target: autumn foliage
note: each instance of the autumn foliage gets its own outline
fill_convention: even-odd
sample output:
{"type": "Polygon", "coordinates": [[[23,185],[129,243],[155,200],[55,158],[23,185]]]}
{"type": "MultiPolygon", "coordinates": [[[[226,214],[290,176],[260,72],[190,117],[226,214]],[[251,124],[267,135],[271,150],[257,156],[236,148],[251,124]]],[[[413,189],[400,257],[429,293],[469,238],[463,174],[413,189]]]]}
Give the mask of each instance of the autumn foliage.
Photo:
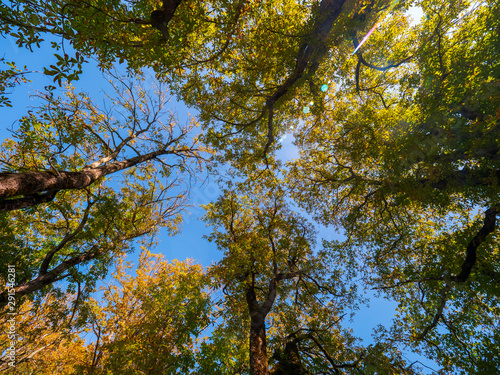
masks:
{"type": "Polygon", "coordinates": [[[18,47],[53,58],[37,72],[23,62],[0,56],[0,108],[19,110],[19,118],[0,146],[0,290],[2,355],[0,369],[8,373],[93,374],[405,374],[429,373],[496,374],[500,366],[500,260],[498,235],[500,158],[500,4],[494,1],[378,0],[320,0],[316,1],[208,0],[121,1],[115,0],[25,0],[0,4],[0,34],[18,47]],[[177,234],[191,194],[207,176],[218,182],[221,196],[205,206],[204,221],[212,232],[205,237],[221,251],[220,260],[204,268],[191,261],[170,261],[152,252],[165,250],[157,243],[160,233],[177,234]],[[348,314],[365,307],[364,289],[392,300],[396,309],[391,324],[377,327],[370,345],[349,329],[348,314]],[[38,90],[33,108],[23,110],[11,97],[12,90],[22,90],[37,73],[52,81],[38,90]],[[108,94],[84,93],[75,87],[93,64],[112,82],[102,84],[108,94]],[[179,119],[168,106],[169,94],[195,111],[196,119],[179,119]],[[320,240],[318,229],[338,232],[337,240],[320,240]],[[16,335],[10,335],[9,320],[15,305],[16,335]],[[8,356],[13,336],[16,347],[15,367],[8,356]],[[135,265],[125,262],[129,254],[139,258],[135,265]],[[112,282],[103,282],[113,268],[112,282]],[[283,140],[293,138],[293,147],[283,140]]]}

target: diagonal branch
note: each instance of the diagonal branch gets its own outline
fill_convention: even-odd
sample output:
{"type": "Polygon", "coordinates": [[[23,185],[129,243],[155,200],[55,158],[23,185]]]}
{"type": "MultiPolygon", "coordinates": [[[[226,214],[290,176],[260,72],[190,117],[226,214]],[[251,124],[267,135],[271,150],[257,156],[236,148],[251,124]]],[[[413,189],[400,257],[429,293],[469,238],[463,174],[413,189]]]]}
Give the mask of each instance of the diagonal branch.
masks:
{"type": "MultiPolygon", "coordinates": [[[[363,57],[362,53],[359,50],[356,54],[358,58],[358,62],[372,69],[380,71],[384,71],[389,70],[389,69],[398,67],[403,64],[411,60],[414,56],[415,55],[411,55],[405,58],[399,62],[395,64],[390,64],[386,66],[381,67],[367,62],[363,57]]],[[[357,38],[356,33],[354,33],[353,42],[354,45],[357,49],[357,47],[359,43],[357,38]]]]}
{"type": "Polygon", "coordinates": [[[469,243],[466,252],[466,258],[463,263],[459,274],[452,277],[452,281],[455,281],[459,283],[465,282],[469,277],[473,267],[475,266],[477,259],[477,249],[486,239],[488,235],[496,229],[496,216],[500,211],[500,205],[497,205],[486,210],[483,225],[479,231],[469,243]]]}
{"type": "Polygon", "coordinates": [[[143,133],[148,131],[151,125],[150,123],[147,127],[129,136],[121,141],[120,143],[111,154],[104,157],[84,167],[83,170],[88,170],[96,168],[108,162],[108,161],[116,159],[116,158],[122,149],[129,144],[129,142],[135,139],[143,133]]]}
{"type": "Polygon", "coordinates": [[[50,251],[45,257],[40,267],[39,275],[45,275],[52,260],[55,254],[58,252],[70,241],[79,233],[82,231],[87,221],[89,216],[90,210],[93,204],[93,203],[89,201],[81,221],[77,228],[73,231],[66,234],[59,244],[50,251]]]}
{"type": "MultiPolygon", "coordinates": [[[[46,286],[51,284],[56,281],[61,279],[61,275],[67,270],[77,265],[97,257],[102,252],[96,244],[92,249],[82,254],[78,255],[63,262],[53,269],[44,274],[40,274],[34,279],[26,283],[14,287],[16,296],[23,296],[39,290],[46,286]]],[[[0,308],[6,305],[8,300],[6,291],[0,294],[0,308]]]]}
{"type": "Polygon", "coordinates": [[[440,290],[441,300],[440,305],[439,305],[436,313],[434,316],[433,320],[424,330],[417,338],[419,339],[423,339],[434,327],[436,327],[439,321],[443,316],[443,311],[445,306],[448,299],[448,293],[451,289],[451,285],[452,284],[448,283],[440,290]]]}
{"type": "Polygon", "coordinates": [[[309,70],[308,74],[313,75],[319,66],[319,62],[324,58],[328,51],[327,44],[327,38],[332,28],[334,23],[340,14],[343,6],[346,0],[322,0],[319,6],[319,10],[313,26],[312,36],[302,43],[299,49],[298,55],[295,62],[295,66],[292,72],[287,78],[265,102],[269,112],[268,117],[268,126],[267,139],[263,154],[265,158],[269,148],[274,141],[272,115],[272,110],[275,103],[283,96],[291,90],[296,83],[304,74],[309,65],[309,70]]]}
{"type": "MultiPolygon", "coordinates": [[[[104,247],[104,249],[101,244],[95,244],[88,250],[83,253],[74,256],[64,261],[43,275],[39,274],[35,279],[25,282],[14,287],[16,296],[20,296],[27,295],[37,291],[55,282],[70,276],[66,271],[71,269],[78,265],[94,259],[108,252],[112,252],[112,249],[104,247]]],[[[146,230],[134,233],[135,234],[125,237],[117,238],[114,243],[119,243],[124,240],[129,240],[140,237],[148,233],[150,233],[151,229],[146,229],[146,230]]],[[[8,301],[8,290],[6,290],[0,294],[0,308],[4,307],[8,301]]]]}
{"type": "Polygon", "coordinates": [[[324,347],[319,341],[312,333],[308,333],[307,336],[309,338],[313,341],[331,365],[336,371],[339,374],[338,370],[344,368],[356,368],[363,358],[363,355],[359,355],[361,356],[355,361],[351,363],[349,363],[337,364],[336,362],[324,347]]]}
{"type": "MultiPolygon", "coordinates": [[[[479,231],[469,243],[467,247],[467,253],[466,258],[463,263],[459,274],[455,276],[452,276],[450,280],[458,283],[462,283],[466,281],[470,275],[473,267],[475,266],[477,259],[477,249],[486,239],[488,235],[496,229],[496,216],[500,210],[500,205],[497,205],[486,210],[484,223],[479,231]]],[[[443,319],[443,311],[447,301],[448,292],[451,290],[452,284],[448,282],[440,291],[441,301],[433,320],[418,337],[420,339],[424,338],[430,330],[436,327],[440,319],[443,319]]]]}
{"type": "Polygon", "coordinates": [[[175,155],[181,157],[195,157],[198,150],[194,149],[169,150],[166,148],[177,140],[173,140],[162,149],[127,159],[90,169],[84,169],[78,172],[64,171],[60,171],[56,174],[47,171],[39,172],[11,173],[0,173],[0,206],[9,207],[10,202],[9,197],[23,195],[27,196],[43,192],[45,192],[74,189],[82,189],[90,185],[100,178],[151,160],[163,155],[175,155]]]}
{"type": "Polygon", "coordinates": [[[299,271],[295,271],[291,272],[287,272],[285,273],[281,272],[277,274],[270,280],[268,290],[267,297],[265,301],[259,306],[260,313],[266,316],[271,309],[276,297],[277,293],[277,288],[278,282],[282,280],[294,278],[300,276],[302,273],[299,271]]]}

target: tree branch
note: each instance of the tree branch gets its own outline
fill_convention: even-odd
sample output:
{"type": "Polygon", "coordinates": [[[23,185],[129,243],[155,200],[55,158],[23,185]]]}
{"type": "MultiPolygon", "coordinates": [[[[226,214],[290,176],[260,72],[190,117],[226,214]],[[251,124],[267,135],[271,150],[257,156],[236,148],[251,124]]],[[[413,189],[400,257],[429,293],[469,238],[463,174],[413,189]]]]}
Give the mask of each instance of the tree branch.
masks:
{"type": "Polygon", "coordinates": [[[88,203],[81,221],[77,228],[73,231],[66,234],[59,244],[46,255],[40,267],[39,275],[45,275],[52,260],[55,254],[58,252],[70,241],[80,232],[82,231],[84,226],[88,219],[89,213],[93,203],[89,202],[88,203]]]}
{"type": "Polygon", "coordinates": [[[447,301],[447,295],[448,293],[451,289],[451,285],[452,284],[448,283],[441,289],[440,293],[441,297],[441,301],[436,313],[434,316],[433,320],[424,330],[417,338],[419,339],[423,339],[434,327],[436,327],[439,321],[442,317],[443,311],[447,301]]]}
{"type": "MultiPolygon", "coordinates": [[[[60,279],[60,276],[67,270],[76,265],[92,259],[101,254],[102,250],[98,250],[98,246],[96,244],[92,249],[84,253],[69,259],[63,262],[53,269],[45,273],[26,283],[15,287],[15,294],[19,296],[26,295],[41,289],[46,286],[60,279]]],[[[0,307],[6,306],[8,299],[7,292],[0,293],[0,307]]]]}
{"type": "MultiPolygon", "coordinates": [[[[398,67],[403,64],[411,60],[414,56],[415,55],[411,55],[407,57],[399,62],[395,64],[390,64],[386,66],[380,67],[382,66],[377,66],[367,62],[363,57],[362,53],[358,50],[356,54],[358,58],[358,63],[360,63],[372,69],[380,71],[385,71],[389,69],[398,67]]],[[[356,34],[354,32],[353,43],[356,49],[359,43],[356,34]]]]}
{"type": "Polygon", "coordinates": [[[312,333],[308,333],[307,336],[309,338],[313,341],[323,354],[324,356],[332,366],[333,368],[337,370],[343,368],[353,368],[357,367],[360,362],[363,358],[363,356],[360,356],[360,358],[354,362],[352,363],[337,364],[328,352],[319,341],[312,333]]]}
{"type": "Polygon", "coordinates": [[[44,203],[50,202],[54,199],[56,195],[59,190],[55,190],[51,191],[48,191],[42,194],[33,194],[27,195],[21,198],[9,199],[0,200],[0,212],[4,212],[23,209],[29,207],[35,206],[44,203]]]}
{"type": "Polygon", "coordinates": [[[27,196],[46,191],[54,191],[74,189],[82,189],[90,185],[100,178],[134,166],[144,162],[152,160],[159,156],[171,154],[170,155],[194,157],[197,150],[167,150],[168,145],[176,140],[172,140],[165,148],[142,155],[90,169],[84,169],[78,172],[60,171],[56,175],[52,172],[0,173],[0,206],[1,208],[2,204],[7,208],[12,206],[15,210],[16,205],[9,204],[8,198],[14,196],[23,195],[27,196]]]}
{"type": "MultiPolygon", "coordinates": [[[[288,77],[275,91],[266,101],[267,108],[270,112],[276,102],[290,90],[303,75],[308,65],[310,65],[309,74],[314,74],[320,62],[328,52],[327,43],[327,37],[330,32],[335,21],[338,17],[346,0],[322,0],[319,6],[318,14],[315,20],[311,37],[300,45],[294,69],[288,77]]],[[[269,114],[268,121],[268,139],[264,148],[263,155],[265,159],[268,150],[274,141],[274,135],[272,119],[272,114],[269,114]]]]}
{"type": "Polygon", "coordinates": [[[490,207],[485,213],[485,216],[483,225],[479,231],[469,243],[467,247],[466,254],[466,258],[463,263],[459,274],[452,277],[452,281],[460,283],[465,282],[469,277],[473,267],[475,266],[477,259],[477,249],[486,239],[489,234],[493,232],[496,228],[496,216],[500,210],[500,206],[490,207]]]}

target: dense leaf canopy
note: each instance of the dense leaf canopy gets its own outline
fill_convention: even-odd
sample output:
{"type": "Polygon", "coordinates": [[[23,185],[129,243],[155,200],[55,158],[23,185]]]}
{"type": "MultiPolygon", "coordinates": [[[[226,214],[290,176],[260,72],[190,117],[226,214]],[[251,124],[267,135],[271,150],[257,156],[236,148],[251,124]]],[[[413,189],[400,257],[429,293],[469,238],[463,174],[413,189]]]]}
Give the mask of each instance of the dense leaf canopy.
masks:
{"type": "MultiPolygon", "coordinates": [[[[0,151],[0,235],[3,323],[8,327],[8,313],[15,294],[19,311],[39,311],[36,329],[28,327],[33,316],[24,315],[21,325],[29,338],[18,357],[28,365],[43,353],[67,371],[107,371],[111,373],[194,373],[261,374],[418,373],[417,363],[406,361],[400,350],[409,350],[435,361],[440,373],[493,374],[500,368],[500,259],[497,217],[500,213],[500,5],[497,1],[375,0],[327,0],[311,1],[215,0],[211,1],[25,0],[0,4],[0,34],[33,52],[51,50],[55,62],[44,67],[42,72],[60,86],[69,82],[64,95],[53,85],[39,92],[38,107],[23,114],[0,151]],[[191,180],[210,157],[210,171],[221,180],[221,197],[207,205],[204,219],[213,231],[208,237],[223,253],[222,259],[205,270],[188,263],[167,263],[161,272],[146,265],[160,227],[177,232],[191,180]],[[374,345],[364,346],[346,327],[345,314],[363,302],[356,290],[370,287],[398,304],[392,326],[377,329],[374,345]],[[144,247],[139,273],[154,270],[156,276],[133,279],[118,272],[123,288],[106,291],[107,306],[88,300],[98,281],[139,240],[144,247]],[[115,92],[101,108],[94,98],[69,86],[82,75],[89,60],[114,77],[115,92]],[[194,131],[195,121],[184,126],[165,108],[167,91],[196,111],[201,128],[194,131]],[[315,224],[335,227],[346,236],[336,241],[318,241],[315,224]],[[294,160],[278,160],[278,152],[286,135],[293,137],[298,154],[294,160]],[[54,341],[68,342],[67,356],[74,352],[74,363],[54,354],[54,341]],[[100,326],[95,343],[85,346],[80,338],[82,330],[100,326]],[[171,323],[153,317],[175,310],[171,323]],[[17,267],[16,282],[9,282],[10,265],[17,267]],[[423,17],[412,22],[410,10],[420,10],[423,17]],[[300,207],[311,217],[310,222],[296,212],[300,207]],[[144,82],[145,71],[155,73],[155,78],[144,82]],[[119,78],[114,69],[122,70],[129,78],[119,78]],[[208,338],[198,337],[207,326],[208,338]],[[171,346],[160,344],[167,335],[171,346]],[[140,300],[137,312],[131,304],[140,300]]],[[[0,76],[0,107],[13,105],[8,92],[25,83],[32,68],[2,56],[0,76]]],[[[4,350],[3,370],[10,367],[4,350]]]]}

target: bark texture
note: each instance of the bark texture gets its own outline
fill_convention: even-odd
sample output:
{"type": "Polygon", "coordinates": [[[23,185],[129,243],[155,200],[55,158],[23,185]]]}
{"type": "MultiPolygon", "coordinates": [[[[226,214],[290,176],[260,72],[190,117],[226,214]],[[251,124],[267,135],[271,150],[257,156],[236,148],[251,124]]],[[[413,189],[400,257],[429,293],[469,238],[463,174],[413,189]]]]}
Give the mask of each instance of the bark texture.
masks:
{"type": "Polygon", "coordinates": [[[52,200],[57,192],[61,190],[82,189],[90,185],[100,178],[131,167],[146,161],[151,160],[161,155],[176,153],[173,151],[159,150],[150,153],[96,167],[88,167],[76,172],[70,171],[50,171],[15,173],[0,173],[0,212],[14,210],[24,208],[52,200]]]}
{"type": "Polygon", "coordinates": [[[452,280],[461,283],[466,281],[469,277],[477,261],[477,249],[487,238],[489,234],[495,231],[496,227],[496,217],[500,210],[500,206],[490,207],[486,212],[483,225],[473,239],[468,244],[466,252],[466,257],[462,265],[460,273],[452,278],[452,280]]]}
{"type": "Polygon", "coordinates": [[[162,9],[158,10],[154,10],[151,14],[150,19],[151,25],[162,33],[163,39],[165,41],[169,38],[168,24],[172,18],[178,6],[181,4],[182,0],[164,0],[163,2],[162,9]]]}
{"type": "Polygon", "coordinates": [[[251,319],[250,336],[250,374],[255,375],[269,375],[269,369],[266,336],[265,320],[260,315],[251,319]]]}

